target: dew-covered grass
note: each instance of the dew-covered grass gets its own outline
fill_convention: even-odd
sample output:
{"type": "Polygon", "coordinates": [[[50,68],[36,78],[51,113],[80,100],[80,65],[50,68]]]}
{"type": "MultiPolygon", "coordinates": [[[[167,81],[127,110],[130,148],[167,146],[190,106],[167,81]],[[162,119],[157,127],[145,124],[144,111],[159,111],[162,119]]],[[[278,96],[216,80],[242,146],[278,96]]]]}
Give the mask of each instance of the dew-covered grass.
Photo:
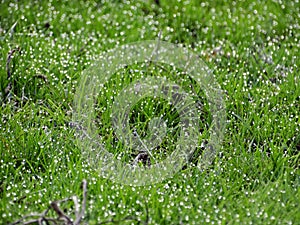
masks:
{"type": "MultiPolygon", "coordinates": [[[[124,221],[120,224],[298,224],[300,220],[300,74],[300,10],[300,1],[205,1],[189,0],[83,1],[8,1],[2,0],[0,4],[0,116],[0,224],[6,224],[33,212],[42,212],[53,200],[81,194],[80,184],[83,179],[88,179],[88,203],[84,221],[88,224],[96,224],[113,219],[117,221],[132,216],[139,221],[124,221]],[[161,40],[183,45],[191,49],[214,71],[214,75],[224,92],[227,115],[227,125],[220,152],[209,169],[201,172],[192,162],[171,178],[153,186],[134,187],[117,184],[101,177],[82,160],[80,149],[76,144],[73,127],[68,125],[72,121],[73,99],[82,71],[90,66],[104,51],[126,43],[156,39],[161,31],[161,40]]],[[[99,135],[103,136],[111,152],[129,162],[132,152],[122,154],[123,144],[114,141],[114,135],[110,125],[109,108],[114,96],[135,77],[144,75],[135,72],[135,68],[127,68],[116,74],[99,99],[97,111],[105,120],[99,123],[99,135]]],[[[131,123],[142,136],[147,130],[149,117],[164,115],[174,128],[161,147],[172,152],[173,141],[176,141],[176,113],[157,99],[150,98],[141,101],[131,114],[131,123]]],[[[188,80],[175,80],[172,70],[162,71],[155,65],[151,73],[156,75],[167,74],[174,81],[184,85],[185,90],[189,91],[188,80]]],[[[207,138],[205,132],[209,124],[209,117],[203,116],[201,120],[202,138],[207,138]]],[[[200,99],[202,91],[195,87],[200,99]]]]}

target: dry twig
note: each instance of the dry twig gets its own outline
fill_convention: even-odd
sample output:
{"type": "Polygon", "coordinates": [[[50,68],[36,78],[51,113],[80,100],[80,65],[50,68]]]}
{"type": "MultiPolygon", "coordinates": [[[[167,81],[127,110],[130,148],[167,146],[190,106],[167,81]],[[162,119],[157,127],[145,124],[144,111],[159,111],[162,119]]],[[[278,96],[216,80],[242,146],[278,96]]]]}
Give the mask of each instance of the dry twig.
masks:
{"type": "Polygon", "coordinates": [[[55,224],[72,225],[79,225],[82,220],[84,213],[86,209],[87,191],[87,181],[83,180],[82,184],[83,194],[83,198],[81,207],[81,211],[79,213],[79,206],[77,196],[72,196],[72,197],[61,200],[51,202],[50,206],[47,209],[41,213],[34,213],[23,216],[22,218],[10,224],[11,225],[15,225],[19,224],[23,225],[36,224],[42,225],[44,222],[48,225],[52,224],[57,225],[55,224]],[[66,215],[63,211],[59,206],[59,204],[65,202],[70,201],[71,199],[74,203],[75,207],[75,221],[73,222],[70,216],[66,215]],[[47,217],[48,213],[52,208],[58,217],[59,218],[53,218],[47,217]],[[28,220],[27,221],[28,218],[32,218],[28,220]]]}
{"type": "Polygon", "coordinates": [[[20,54],[20,48],[18,47],[13,49],[8,53],[8,54],[6,62],[7,80],[8,78],[9,82],[6,88],[5,89],[5,94],[8,94],[12,87],[11,76],[10,64],[13,56],[16,51],[18,51],[20,54]]]}
{"type": "MultiPolygon", "coordinates": [[[[82,221],[86,209],[87,199],[87,181],[83,180],[82,184],[82,188],[83,194],[81,207],[79,206],[78,201],[78,197],[74,196],[60,200],[54,201],[50,204],[48,208],[41,213],[32,213],[24,216],[20,219],[8,225],[18,225],[16,224],[27,225],[35,224],[42,225],[80,225],[82,221]],[[66,214],[59,206],[62,202],[63,203],[69,201],[73,201],[75,208],[74,212],[75,216],[74,223],[71,217],[66,214]],[[57,218],[46,217],[51,209],[57,214],[57,218]]],[[[119,224],[125,221],[135,221],[140,224],[149,225],[149,212],[147,203],[145,200],[146,214],[146,221],[141,221],[134,216],[127,216],[119,220],[115,220],[114,218],[98,223],[98,225],[103,224],[107,224],[112,223],[119,224]]]]}

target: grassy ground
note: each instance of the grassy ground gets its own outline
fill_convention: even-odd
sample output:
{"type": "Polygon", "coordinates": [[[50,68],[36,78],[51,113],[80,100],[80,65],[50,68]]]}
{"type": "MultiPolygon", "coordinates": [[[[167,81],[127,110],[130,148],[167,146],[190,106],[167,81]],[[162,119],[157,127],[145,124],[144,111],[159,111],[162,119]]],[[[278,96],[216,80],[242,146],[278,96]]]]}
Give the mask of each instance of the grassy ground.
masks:
{"type": "MultiPolygon", "coordinates": [[[[116,221],[132,216],[136,220],[120,222],[125,224],[299,224],[300,218],[300,118],[299,56],[300,40],[300,5],[298,1],[232,1],[173,1],[105,1],[96,2],[70,1],[63,4],[59,1],[32,1],[10,2],[2,0],[0,7],[0,116],[0,225],[12,222],[29,213],[44,211],[52,200],[68,197],[74,194],[81,196],[80,182],[85,178],[88,182],[88,200],[84,223],[98,224],[112,219],[116,221]],[[74,140],[74,129],[67,124],[72,120],[73,97],[82,73],[102,52],[125,43],[136,41],[156,39],[161,30],[161,39],[170,42],[183,44],[200,56],[214,71],[216,79],[224,91],[227,114],[227,127],[221,150],[209,171],[201,172],[193,166],[187,166],[172,178],[156,185],[141,187],[124,186],[100,177],[81,160],[81,151],[74,140]]],[[[70,205],[64,205],[70,210],[70,205]]]]}

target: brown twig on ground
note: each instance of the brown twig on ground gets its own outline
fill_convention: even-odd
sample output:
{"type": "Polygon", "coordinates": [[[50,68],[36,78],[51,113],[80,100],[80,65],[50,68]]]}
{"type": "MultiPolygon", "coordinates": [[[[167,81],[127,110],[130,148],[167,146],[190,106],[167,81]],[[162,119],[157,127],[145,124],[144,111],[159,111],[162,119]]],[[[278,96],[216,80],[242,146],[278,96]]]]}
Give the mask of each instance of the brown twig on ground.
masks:
{"type": "Polygon", "coordinates": [[[77,216],[76,214],[76,218],[74,224],[75,225],[79,225],[84,215],[85,210],[86,208],[87,192],[87,181],[85,180],[84,179],[82,183],[83,195],[83,199],[80,213],[77,216]]]}
{"type": "Polygon", "coordinates": [[[147,152],[142,152],[138,153],[138,154],[133,161],[131,165],[135,167],[138,166],[138,165],[140,161],[143,165],[147,165],[149,168],[151,165],[151,163],[150,158],[147,152]]]}
{"type": "MultiPolygon", "coordinates": [[[[41,213],[32,213],[24,216],[20,219],[8,225],[18,225],[16,224],[27,225],[35,224],[42,225],[80,225],[82,221],[86,209],[87,199],[87,181],[83,179],[82,183],[82,187],[83,195],[82,199],[81,210],[78,201],[78,197],[74,196],[60,200],[54,201],[50,204],[48,208],[41,213]],[[62,202],[63,203],[68,201],[73,201],[75,210],[74,209],[75,219],[73,223],[71,217],[66,214],[59,206],[62,202]],[[58,217],[58,218],[47,217],[48,212],[52,209],[58,217]]],[[[119,224],[125,221],[135,221],[140,224],[149,225],[149,209],[146,200],[144,199],[146,210],[145,208],[146,218],[144,222],[140,220],[134,216],[126,216],[122,219],[116,220],[114,218],[100,222],[98,225],[103,224],[114,223],[119,224]]]]}
{"type": "Polygon", "coordinates": [[[11,225],[15,225],[20,224],[22,225],[37,224],[41,225],[45,223],[44,222],[48,225],[52,224],[57,225],[55,224],[72,225],[79,225],[82,220],[84,213],[86,209],[87,193],[87,181],[83,179],[82,186],[83,194],[83,198],[81,207],[81,211],[79,213],[79,206],[77,196],[72,196],[72,197],[61,200],[51,202],[50,206],[44,211],[43,212],[38,214],[36,213],[29,214],[24,216],[20,219],[10,224],[11,225]],[[62,209],[60,209],[59,204],[71,200],[74,202],[75,208],[75,221],[73,222],[71,218],[72,217],[70,217],[64,213],[62,209]],[[59,218],[48,218],[47,215],[48,213],[51,209],[53,209],[59,218]],[[26,219],[34,217],[36,218],[25,221],[26,219]]]}
{"type": "Polygon", "coordinates": [[[61,219],[66,222],[64,223],[67,225],[73,225],[73,223],[71,219],[59,208],[58,203],[60,202],[54,201],[50,204],[50,205],[53,210],[55,211],[58,216],[59,221],[61,219]]]}
{"type": "Polygon", "coordinates": [[[8,54],[6,62],[7,80],[8,78],[9,82],[6,88],[5,89],[5,94],[9,94],[7,93],[11,90],[12,86],[12,82],[10,81],[11,77],[11,75],[10,64],[13,56],[16,51],[18,51],[20,54],[20,48],[18,47],[13,49],[8,53],[8,54]]]}
{"type": "Polygon", "coordinates": [[[46,75],[42,74],[35,74],[34,77],[42,79],[45,83],[48,83],[48,79],[46,75]]]}

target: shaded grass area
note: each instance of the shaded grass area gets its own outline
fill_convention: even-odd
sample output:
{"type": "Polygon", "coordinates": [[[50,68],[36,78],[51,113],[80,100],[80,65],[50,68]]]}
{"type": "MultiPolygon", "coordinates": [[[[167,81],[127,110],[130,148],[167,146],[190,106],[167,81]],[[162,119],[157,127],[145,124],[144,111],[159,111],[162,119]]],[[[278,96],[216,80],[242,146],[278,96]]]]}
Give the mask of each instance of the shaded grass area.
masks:
{"type": "MultiPolygon", "coordinates": [[[[0,5],[0,104],[0,224],[6,224],[32,212],[42,212],[53,200],[81,194],[80,184],[83,179],[87,179],[89,187],[88,200],[84,221],[89,224],[97,224],[111,219],[120,220],[130,215],[147,224],[294,224],[299,221],[300,183],[300,128],[299,113],[300,109],[299,64],[300,15],[298,2],[281,3],[276,1],[242,1],[229,3],[225,1],[204,2],[196,1],[155,1],[148,1],[125,1],[71,1],[63,4],[58,1],[33,1],[13,2],[2,1],[0,5]],[[214,75],[224,91],[227,110],[227,128],[220,153],[209,171],[200,171],[190,164],[172,178],[160,184],[144,187],[123,186],[102,178],[81,159],[81,151],[76,144],[73,127],[67,126],[72,119],[73,98],[83,70],[91,65],[100,53],[121,44],[157,38],[160,30],[162,40],[185,45],[192,49],[214,70],[214,75]]],[[[103,134],[109,124],[108,115],[104,119],[103,134]]],[[[138,223],[133,221],[124,221],[125,224],[138,223]]],[[[125,76],[131,74],[125,70],[125,76]]],[[[114,92],[107,92],[108,97],[114,92]]]]}

